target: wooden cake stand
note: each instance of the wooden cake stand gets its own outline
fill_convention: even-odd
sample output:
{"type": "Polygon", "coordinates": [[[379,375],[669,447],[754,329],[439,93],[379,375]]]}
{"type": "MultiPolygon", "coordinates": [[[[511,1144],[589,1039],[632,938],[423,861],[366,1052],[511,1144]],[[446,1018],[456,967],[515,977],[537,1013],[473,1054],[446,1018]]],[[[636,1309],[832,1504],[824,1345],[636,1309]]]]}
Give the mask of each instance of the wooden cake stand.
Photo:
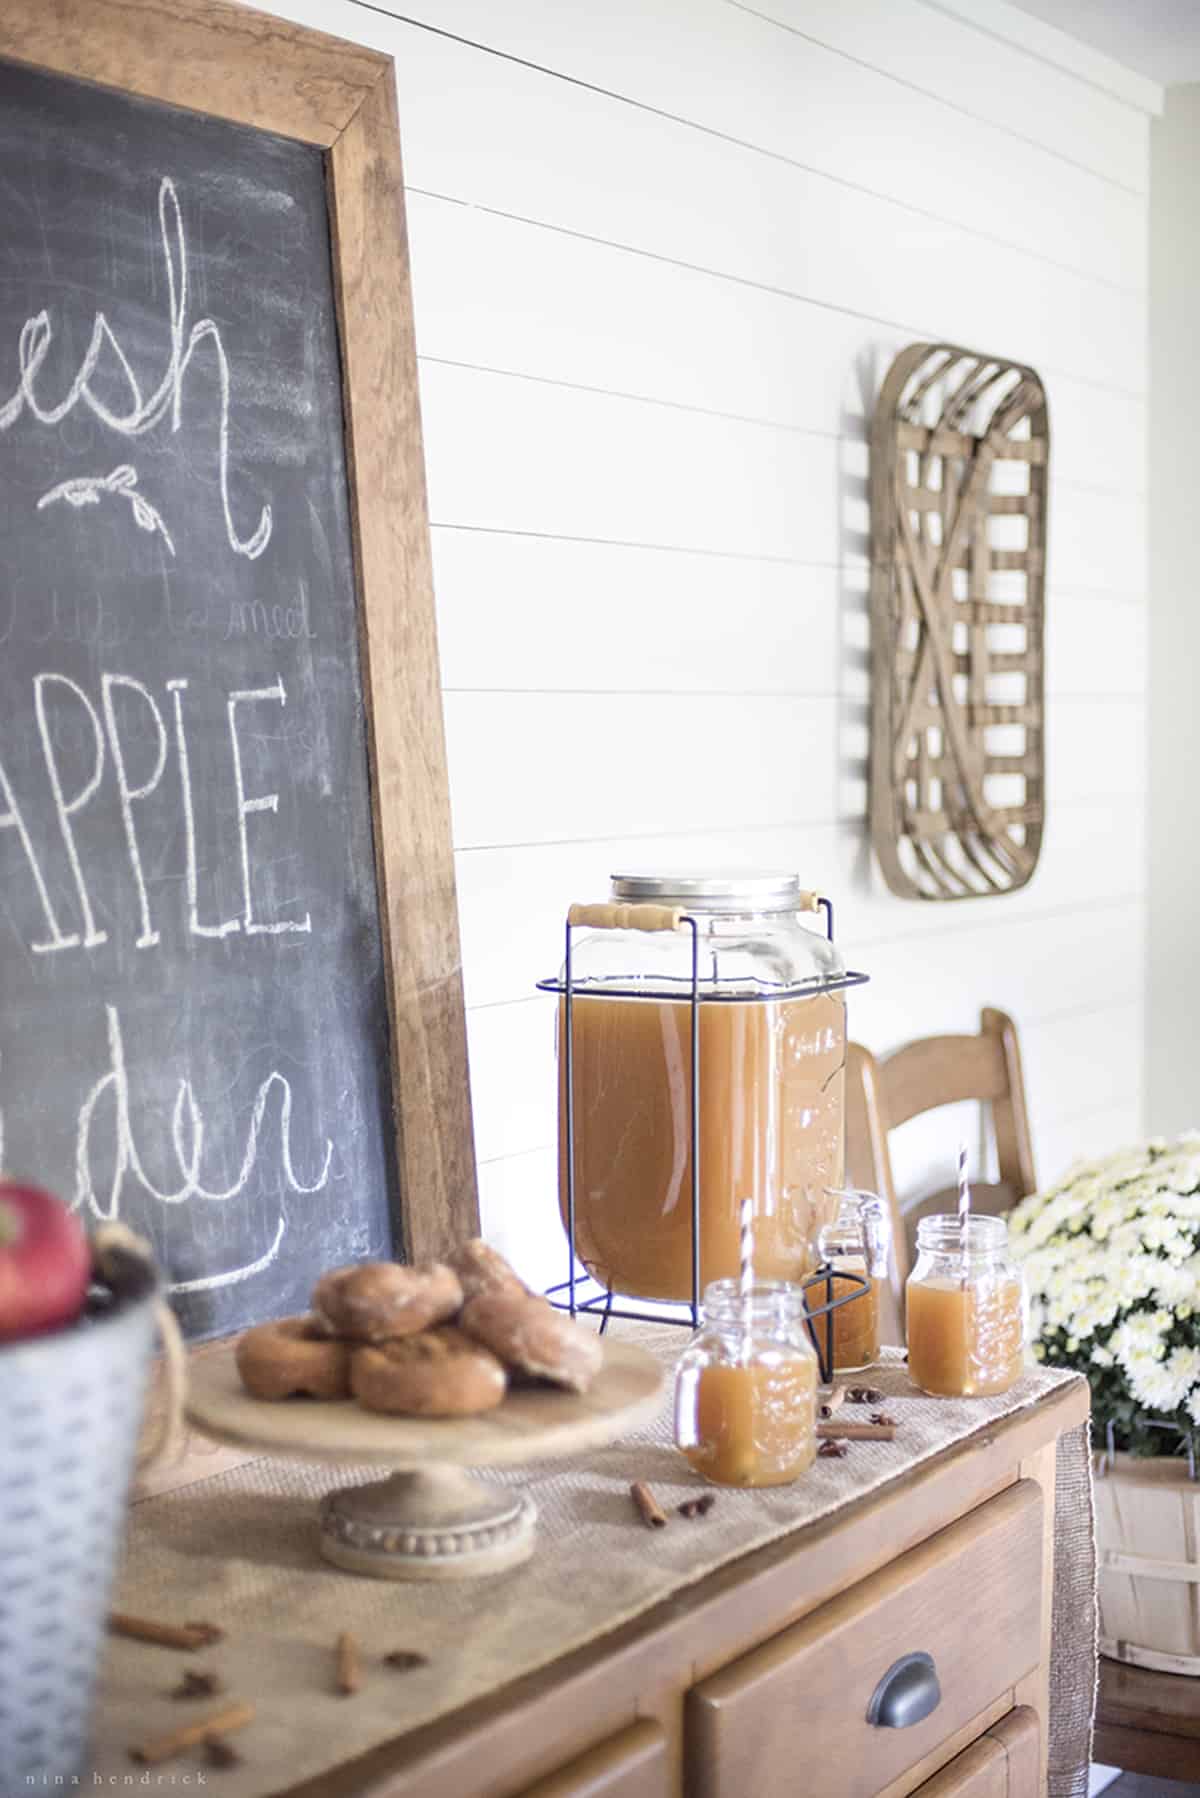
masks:
{"type": "Polygon", "coordinates": [[[391,1417],[365,1410],[353,1400],[267,1402],[250,1397],[241,1384],[231,1351],[197,1360],[190,1371],[187,1417],[193,1426],[219,1442],[293,1459],[397,1469],[385,1480],[335,1489],[320,1502],[320,1549],[326,1559],[352,1572],[399,1580],[448,1580],[498,1572],[524,1562],[533,1552],[536,1510],[528,1495],[518,1489],[482,1484],[466,1468],[515,1465],[599,1447],[656,1414],[665,1371],[659,1361],[637,1345],[605,1338],[603,1366],[587,1395],[577,1395],[544,1387],[514,1388],[496,1410],[472,1418],[442,1419],[391,1417]]]}

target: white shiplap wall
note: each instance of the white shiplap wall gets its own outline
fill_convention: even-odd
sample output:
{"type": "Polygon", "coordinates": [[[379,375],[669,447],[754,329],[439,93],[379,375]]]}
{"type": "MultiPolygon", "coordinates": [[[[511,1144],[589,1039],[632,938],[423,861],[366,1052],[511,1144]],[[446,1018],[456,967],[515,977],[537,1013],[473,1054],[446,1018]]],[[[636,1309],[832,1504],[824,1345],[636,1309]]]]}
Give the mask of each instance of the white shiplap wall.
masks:
{"type": "MultiPolygon", "coordinates": [[[[277,0],[280,15],[367,43],[394,56],[400,96],[485,1230],[535,1278],[560,1271],[554,1214],[552,1017],[532,981],[555,967],[566,902],[600,896],[616,862],[753,862],[793,867],[835,897],[846,956],[874,977],[852,1006],[852,1031],[878,1050],[931,1030],[974,1028],[981,1003],[1004,1005],[1021,1023],[1041,1171],[1141,1129],[1144,872],[1146,273],[1149,84],[1080,51],[997,0],[609,0],[277,0]],[[1034,362],[1048,384],[1054,437],[1049,600],[1049,821],[1041,869],[1020,896],[962,906],[923,906],[889,896],[865,849],[866,421],[876,385],[898,347],[929,334],[1034,362]]],[[[954,1156],[922,1140],[909,1164],[954,1156]]]]}

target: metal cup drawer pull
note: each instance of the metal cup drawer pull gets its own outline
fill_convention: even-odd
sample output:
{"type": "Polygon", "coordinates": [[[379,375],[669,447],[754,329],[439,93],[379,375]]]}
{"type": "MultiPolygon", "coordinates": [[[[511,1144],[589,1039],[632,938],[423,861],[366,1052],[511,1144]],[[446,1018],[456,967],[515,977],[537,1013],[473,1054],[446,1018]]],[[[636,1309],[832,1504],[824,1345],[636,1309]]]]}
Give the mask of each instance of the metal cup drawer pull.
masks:
{"type": "Polygon", "coordinates": [[[928,1717],[940,1703],[942,1694],[933,1657],[926,1652],[916,1651],[905,1655],[893,1663],[878,1682],[869,1704],[867,1718],[869,1724],[886,1728],[905,1728],[916,1724],[928,1717]]]}

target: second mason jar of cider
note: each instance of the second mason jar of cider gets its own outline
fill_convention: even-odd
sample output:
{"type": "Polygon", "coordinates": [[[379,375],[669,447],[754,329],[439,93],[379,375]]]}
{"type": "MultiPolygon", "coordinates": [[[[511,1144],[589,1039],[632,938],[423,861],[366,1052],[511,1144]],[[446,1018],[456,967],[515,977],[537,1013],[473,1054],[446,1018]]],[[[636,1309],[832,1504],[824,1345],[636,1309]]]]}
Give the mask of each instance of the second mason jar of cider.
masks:
{"type": "MultiPolygon", "coordinates": [[[[740,1203],[751,1199],[756,1276],[797,1281],[815,1266],[817,1233],[837,1207],[827,1190],[841,1186],[843,1162],[843,1092],[846,1040],[843,963],[811,914],[816,901],[791,874],[613,876],[612,904],[574,908],[589,923],[625,922],[578,938],[573,957],[572,1004],[575,1241],[578,1258],[601,1285],[616,1293],[667,1301],[689,1299],[693,1291],[692,928],[672,921],[682,912],[696,924],[698,1056],[699,1284],[738,1274],[740,1203]]],[[[566,1004],[559,998],[559,1144],[561,1213],[567,1222],[566,1004]]]]}
{"type": "Polygon", "coordinates": [[[832,1195],[838,1202],[838,1215],[821,1231],[818,1244],[821,1262],[829,1269],[828,1279],[809,1288],[809,1301],[814,1305],[833,1299],[844,1301],[814,1323],[823,1346],[828,1339],[832,1352],[828,1356],[830,1372],[857,1372],[877,1361],[880,1353],[880,1291],[889,1282],[891,1259],[891,1232],[887,1206],[877,1194],[849,1189],[832,1195]]]}
{"type": "Polygon", "coordinates": [[[956,1215],[934,1215],[919,1220],[917,1236],[918,1258],[906,1286],[908,1363],[910,1377],[923,1391],[940,1396],[996,1395],[1007,1391],[1021,1375],[1024,1366],[1025,1313],[1022,1275],[1008,1255],[1007,1225],[1001,1217],[971,1216],[964,1227],[956,1215]]]}

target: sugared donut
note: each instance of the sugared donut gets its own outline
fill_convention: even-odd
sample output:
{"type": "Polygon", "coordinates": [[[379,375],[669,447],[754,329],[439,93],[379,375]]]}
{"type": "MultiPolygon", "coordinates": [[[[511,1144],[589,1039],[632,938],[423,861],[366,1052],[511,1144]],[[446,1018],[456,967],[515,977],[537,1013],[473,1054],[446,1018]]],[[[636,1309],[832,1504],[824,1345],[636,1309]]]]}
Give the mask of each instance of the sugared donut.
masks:
{"type": "Polygon", "coordinates": [[[476,1238],[468,1241],[447,1257],[448,1263],[458,1277],[466,1302],[484,1292],[505,1291],[515,1295],[527,1295],[528,1289],[504,1257],[482,1239],[476,1238]]]}
{"type": "Polygon", "coordinates": [[[604,1355],[600,1337],[582,1327],[538,1296],[495,1291],[480,1293],[465,1305],[460,1318],[461,1329],[493,1351],[505,1364],[525,1374],[581,1393],[587,1390],[600,1369],[604,1355]]]}
{"type": "Polygon", "coordinates": [[[424,1262],[405,1265],[389,1262],[368,1262],[335,1269],[321,1277],[312,1293],[312,1309],[335,1335],[357,1342],[377,1343],[418,1333],[453,1316],[461,1307],[464,1295],[456,1273],[442,1262],[424,1262]]]}
{"type": "Polygon", "coordinates": [[[253,1327],[240,1336],[235,1348],[235,1361],[245,1388],[256,1398],[279,1401],[296,1395],[328,1400],[348,1397],[350,1390],[350,1347],[323,1334],[313,1317],[297,1316],[253,1327]]]}
{"type": "Polygon", "coordinates": [[[448,1417],[481,1413],[495,1408],[504,1397],[508,1379],[498,1358],[486,1348],[450,1324],[424,1332],[357,1348],[352,1352],[351,1383],[353,1394],[368,1410],[409,1416],[448,1417]]]}

